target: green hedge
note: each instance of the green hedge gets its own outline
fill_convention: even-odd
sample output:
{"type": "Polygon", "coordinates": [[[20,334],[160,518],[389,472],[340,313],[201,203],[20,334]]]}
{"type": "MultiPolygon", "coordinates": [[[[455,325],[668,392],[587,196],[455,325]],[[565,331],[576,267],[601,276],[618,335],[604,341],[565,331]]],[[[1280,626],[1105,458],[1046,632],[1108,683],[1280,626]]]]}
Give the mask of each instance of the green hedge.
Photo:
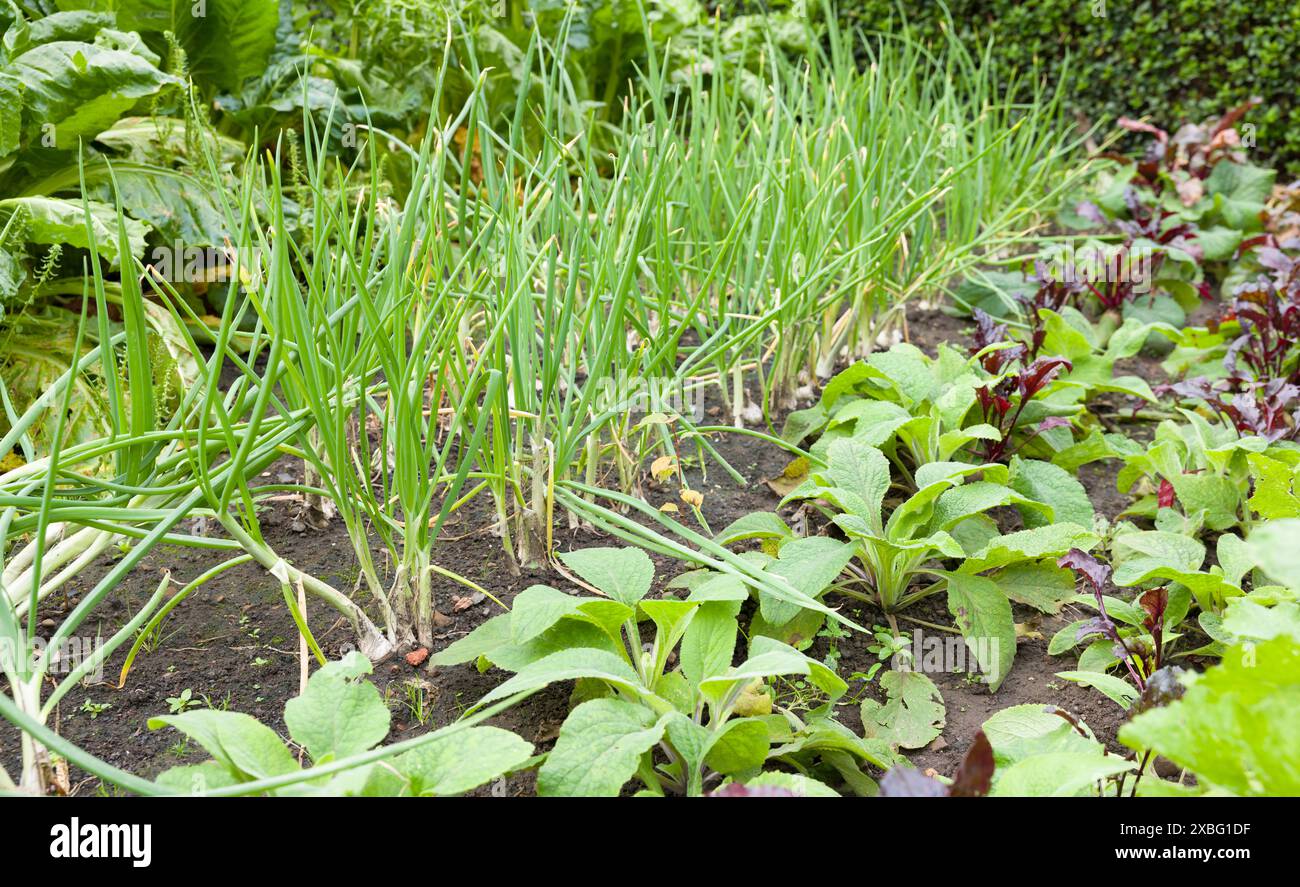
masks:
{"type": "MultiPolygon", "coordinates": [[[[1295,0],[1168,0],[1164,2],[1125,2],[1121,0],[1042,0],[948,0],[957,36],[981,48],[990,37],[1000,67],[1029,71],[1036,62],[1049,74],[1057,74],[1068,52],[1071,62],[1067,85],[1075,106],[1093,119],[1148,115],[1159,125],[1173,127],[1184,121],[1201,121],[1258,94],[1265,102],[1245,119],[1256,126],[1258,162],[1279,164],[1300,173],[1300,3],[1295,0]],[[1104,7],[1104,17],[1093,14],[1104,7]]],[[[944,6],[932,0],[840,0],[841,19],[850,24],[878,30],[896,30],[901,5],[909,22],[923,39],[939,38],[944,6]]]]}

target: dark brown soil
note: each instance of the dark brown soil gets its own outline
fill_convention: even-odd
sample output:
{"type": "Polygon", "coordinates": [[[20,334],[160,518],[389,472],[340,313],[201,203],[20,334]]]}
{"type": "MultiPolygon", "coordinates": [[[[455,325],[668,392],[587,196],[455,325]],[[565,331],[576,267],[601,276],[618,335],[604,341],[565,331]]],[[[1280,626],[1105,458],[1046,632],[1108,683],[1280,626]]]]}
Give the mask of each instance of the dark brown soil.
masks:
{"type": "MultiPolygon", "coordinates": [[[[172,730],[149,731],[147,718],[168,712],[168,699],[188,690],[204,704],[249,713],[286,736],[282,715],[285,702],[299,692],[298,638],[276,581],[259,568],[247,564],[221,576],[193,594],[166,620],[158,648],[140,654],[123,687],[117,686],[126,647],[112,657],[101,683],[80,687],[65,699],[53,720],[61,734],[111,764],[150,777],[175,765],[200,762],[206,755],[172,730]],[[108,706],[93,717],[85,702],[108,706]]],[[[1052,703],[1078,714],[1102,739],[1112,744],[1123,717],[1117,706],[1099,694],[1054,677],[1076,666],[1073,657],[1048,657],[1047,643],[1056,631],[1079,614],[1048,617],[1017,605],[1014,614],[1024,629],[1013,669],[996,695],[963,674],[933,674],[947,705],[947,724],[940,740],[910,756],[915,765],[951,775],[983,721],[996,710],[1022,703],[1052,703]]],[[[411,667],[399,656],[377,666],[375,681],[393,713],[391,741],[450,722],[506,677],[497,669],[481,675],[472,665],[437,669],[411,667]]],[[[703,511],[715,532],[748,511],[774,509],[779,498],[761,481],[779,474],[789,458],[778,448],[740,435],[720,435],[714,443],[723,457],[747,479],[738,486],[716,465],[688,469],[691,487],[705,494],[703,511]]],[[[508,605],[519,591],[538,581],[564,587],[564,577],[543,570],[512,578],[486,506],[472,504],[449,524],[433,558],[441,565],[476,581],[508,605]]],[[[345,531],[338,522],[323,531],[306,530],[295,520],[291,503],[280,502],[261,515],[267,543],[298,567],[349,591],[357,568],[345,531]]],[[[216,553],[164,546],[153,551],[108,600],[99,627],[106,638],[152,593],[163,569],[185,583],[222,559],[216,553]]],[[[495,720],[545,750],[554,740],[568,709],[568,686],[558,686],[537,694],[495,720]]],[[[437,588],[438,605],[452,620],[434,644],[436,650],[459,638],[500,609],[489,599],[474,600],[464,588],[445,581],[437,588]]],[[[910,339],[930,351],[938,341],[966,342],[968,323],[937,311],[912,311],[908,324],[910,339]]],[[[354,640],[331,609],[309,600],[308,622],[328,655],[340,655],[354,640]]],[[[1114,466],[1092,465],[1079,474],[1101,512],[1114,517],[1128,502],[1114,490],[1114,466]]],[[[57,619],[112,566],[105,558],[41,608],[40,619],[57,619]]],[[[867,671],[875,661],[868,636],[854,634],[836,641],[841,676],[867,671]]],[[[588,530],[561,530],[556,526],[560,550],[623,543],[588,530]]],[[[0,760],[11,774],[17,771],[18,747],[16,732],[6,724],[0,727],[0,760]]],[[[525,772],[481,791],[495,795],[532,793],[533,777],[525,772]]],[[[942,600],[929,600],[908,612],[917,620],[952,625],[942,600]]],[[[677,484],[646,481],[644,497],[654,505],[677,499],[677,484]]],[[[849,617],[868,627],[884,620],[872,607],[851,604],[849,617]]],[[[95,779],[73,770],[72,793],[84,795],[103,790],[95,779]]],[[[655,556],[659,583],[683,570],[682,564],[655,556]]],[[[858,704],[846,702],[839,709],[843,723],[860,730],[858,704]]],[[[851,680],[849,700],[875,695],[878,687],[851,680]]],[[[819,636],[809,653],[820,658],[831,653],[831,639],[819,636]]],[[[300,468],[284,462],[273,470],[294,475],[300,468]]]]}

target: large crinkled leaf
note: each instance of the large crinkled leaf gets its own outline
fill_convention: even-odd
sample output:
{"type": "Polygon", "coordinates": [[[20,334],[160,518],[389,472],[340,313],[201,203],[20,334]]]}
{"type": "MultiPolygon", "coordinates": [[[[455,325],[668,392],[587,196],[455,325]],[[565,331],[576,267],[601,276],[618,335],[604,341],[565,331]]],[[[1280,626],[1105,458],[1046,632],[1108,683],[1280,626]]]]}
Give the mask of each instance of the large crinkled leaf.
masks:
{"type": "Polygon", "coordinates": [[[1012,458],[1010,467],[1012,488],[1029,499],[1051,506],[1052,514],[1048,515],[1041,510],[1023,506],[1019,509],[1026,526],[1032,528],[1058,522],[1066,521],[1091,529],[1095,518],[1094,510],[1086,491],[1077,478],[1059,466],[1048,462],[1024,459],[1017,456],[1012,458]]]}
{"type": "Polygon", "coordinates": [[[1040,511],[1050,515],[1051,507],[1040,508],[1041,500],[1034,501],[1034,496],[1026,497],[1016,490],[1005,486],[984,481],[977,481],[947,490],[938,498],[929,526],[935,530],[949,530],[958,523],[974,515],[982,513],[992,508],[1010,505],[1014,503],[1024,505],[1024,510],[1039,517],[1044,523],[1048,522],[1040,511]]]}
{"type": "Polygon", "coordinates": [[[990,576],[1011,600],[1028,605],[1050,615],[1059,613],[1064,603],[1074,597],[1076,585],[1073,573],[1056,565],[1054,561],[1028,562],[1011,565],[990,576]]]}
{"type": "Polygon", "coordinates": [[[142,99],[155,94],[165,85],[181,83],[179,79],[163,72],[136,53],[74,41],[58,41],[31,48],[11,61],[7,72],[25,85],[24,113],[27,142],[62,151],[76,151],[81,139],[88,139],[107,128],[142,99]]]}
{"type": "Polygon", "coordinates": [[[702,604],[683,636],[680,652],[681,670],[693,691],[704,678],[724,672],[732,661],[738,629],[736,614],[740,606],[738,602],[716,601],[702,604]]]}
{"type": "Polygon", "coordinates": [[[1198,571],[1205,558],[1205,546],[1192,537],[1172,532],[1155,530],[1124,533],[1115,538],[1112,544],[1113,583],[1122,587],[1133,586],[1157,577],[1164,572],[1189,573],[1198,571]]]}
{"type": "Polygon", "coordinates": [[[159,716],[149,719],[148,726],[153,729],[171,726],[181,731],[200,745],[219,763],[241,782],[282,775],[299,769],[298,763],[276,733],[247,714],[209,709],[197,709],[176,714],[159,716]]]}
{"type": "Polygon", "coordinates": [[[1246,541],[1247,551],[1252,559],[1267,576],[1293,590],[1300,591],[1300,519],[1280,519],[1266,522],[1252,532],[1246,541]]]}
{"type": "Polygon", "coordinates": [[[489,726],[478,726],[449,732],[427,744],[403,753],[392,760],[392,766],[408,781],[401,793],[419,796],[445,796],[461,794],[484,784],[525,763],[534,752],[531,744],[507,730],[489,726]]]}
{"type": "Polygon", "coordinates": [[[21,135],[22,82],[4,73],[0,73],[0,159],[16,151],[19,147],[21,135]]]}
{"type": "Polygon", "coordinates": [[[1230,601],[1222,621],[1222,628],[1231,635],[1239,639],[1262,641],[1285,635],[1300,646],[1300,606],[1293,602],[1278,602],[1269,607],[1247,597],[1241,597],[1230,601]]]}
{"type": "Polygon", "coordinates": [[[756,511],[743,516],[734,521],[714,537],[714,541],[722,545],[728,545],[751,539],[765,539],[769,538],[782,539],[791,537],[793,533],[779,515],[771,511],[756,511]]]}
{"type": "MultiPolygon", "coordinates": [[[[163,248],[174,252],[179,243],[187,247],[223,245],[227,238],[224,216],[216,202],[211,184],[199,176],[154,166],[132,163],[113,165],[113,178],[125,213],[152,226],[163,241],[163,248]]],[[[103,164],[87,170],[85,195],[109,205],[114,201],[114,186],[103,164]]],[[[188,263],[184,256],[170,256],[170,262],[178,271],[188,263]]]]}
{"type": "MultiPolygon", "coordinates": [[[[773,771],[760,774],[745,781],[742,786],[748,792],[748,796],[762,796],[765,791],[777,790],[787,792],[794,797],[840,797],[837,792],[818,780],[806,776],[779,771],[773,771]]],[[[738,783],[732,783],[714,794],[738,794],[727,790],[738,783]]]]}
{"type": "Polygon", "coordinates": [[[905,404],[912,404],[927,399],[935,385],[935,379],[930,367],[930,361],[920,349],[907,343],[898,343],[887,351],[873,353],[866,358],[867,363],[885,377],[902,397],[905,404]]]}
{"type": "Polygon", "coordinates": [[[861,399],[854,401],[837,412],[830,422],[832,428],[843,424],[852,426],[851,437],[873,446],[880,446],[891,440],[899,429],[914,419],[909,412],[897,404],[891,402],[861,399]]]}
{"type": "Polygon", "coordinates": [[[1061,555],[1075,547],[1086,551],[1096,546],[1100,540],[1097,535],[1075,524],[1064,522],[1007,534],[991,541],[985,549],[967,560],[959,569],[964,573],[977,573],[1027,560],[1034,560],[1061,555]]]}
{"type": "Polygon", "coordinates": [[[387,736],[390,725],[390,714],[375,686],[364,678],[372,671],[370,660],[358,652],[353,652],[343,659],[328,663],[311,676],[303,694],[288,701],[285,706],[284,719],[293,740],[306,748],[316,764],[368,750],[378,744],[387,736]]]}
{"type": "Polygon", "coordinates": [[[996,692],[1009,671],[1015,655],[1016,645],[1015,625],[1009,601],[994,581],[985,577],[955,572],[943,573],[947,577],[948,608],[978,664],[992,692],[996,692]]]}
{"type": "MultiPolygon", "coordinates": [[[[0,200],[0,216],[7,216],[11,213],[22,213],[25,224],[23,228],[27,242],[52,245],[63,244],[89,249],[83,205],[78,201],[36,196],[0,200]]],[[[99,255],[116,267],[121,266],[124,257],[119,254],[118,219],[116,208],[94,200],[87,201],[90,211],[91,223],[99,255]]],[[[145,237],[149,230],[148,225],[126,217],[124,221],[130,249],[135,257],[143,255],[145,248],[145,237]]]]}
{"type": "Polygon", "coordinates": [[[884,704],[872,699],[864,700],[861,707],[861,716],[865,736],[886,741],[892,746],[910,749],[920,748],[930,743],[941,734],[945,725],[946,712],[941,693],[930,678],[920,672],[888,671],[880,678],[880,686],[887,695],[887,700],[884,704]]]}
{"type": "Polygon", "coordinates": [[[649,590],[654,576],[654,566],[646,552],[637,548],[623,548],[602,547],[581,549],[559,554],[560,560],[583,579],[611,598],[628,606],[633,606],[644,597],[649,590]]]}
{"type": "Polygon", "coordinates": [[[1264,796],[1300,796],[1300,704],[1300,645],[1285,637],[1258,644],[1245,644],[1227,649],[1219,665],[1210,668],[1189,685],[1181,699],[1138,715],[1120,729],[1119,740],[1133,749],[1150,749],[1195,773],[1199,781],[1239,795],[1264,796]]]}
{"type": "Polygon", "coordinates": [[[880,508],[890,483],[890,472],[888,460],[879,449],[856,439],[835,440],[828,449],[828,467],[824,474],[830,485],[850,493],[862,504],[853,511],[877,525],[881,525],[880,508]]]}
{"type": "Polygon", "coordinates": [[[554,748],[538,772],[537,791],[540,796],[580,796],[615,797],[636,772],[642,755],[659,741],[665,731],[666,721],[656,718],[649,708],[618,699],[596,699],[578,705],[564,722],[554,748]]]}
{"type": "Polygon", "coordinates": [[[187,53],[189,71],[196,81],[230,92],[236,91],[246,79],[262,75],[276,44],[276,34],[279,23],[279,0],[207,0],[201,5],[203,15],[194,14],[199,5],[171,0],[125,0],[118,4],[118,25],[138,30],[158,32],[171,31],[178,36],[187,53]]]}
{"type": "Polygon", "coordinates": [[[17,295],[20,287],[26,278],[26,271],[14,256],[7,250],[0,248],[0,314],[3,314],[5,305],[13,301],[17,295]]]}
{"type": "Polygon", "coordinates": [[[1248,501],[1249,507],[1260,517],[1267,520],[1300,517],[1300,465],[1291,465],[1262,454],[1249,454],[1247,458],[1254,478],[1254,489],[1248,501]]]}
{"type": "Polygon", "coordinates": [[[834,700],[847,691],[847,685],[830,669],[820,662],[804,655],[790,646],[768,637],[758,636],[751,638],[749,658],[739,666],[727,670],[725,674],[711,676],[700,683],[700,693],[716,704],[738,688],[755,680],[781,675],[799,674],[808,676],[811,683],[823,690],[834,700]]]}

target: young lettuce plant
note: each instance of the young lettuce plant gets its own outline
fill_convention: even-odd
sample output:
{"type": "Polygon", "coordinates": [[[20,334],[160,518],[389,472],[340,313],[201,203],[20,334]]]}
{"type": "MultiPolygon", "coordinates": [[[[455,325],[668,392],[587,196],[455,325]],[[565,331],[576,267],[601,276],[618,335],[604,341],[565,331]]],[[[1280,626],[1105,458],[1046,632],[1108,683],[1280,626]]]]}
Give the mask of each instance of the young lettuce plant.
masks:
{"type": "Polygon", "coordinates": [[[733,667],[739,629],[737,614],[750,593],[737,577],[724,574],[702,575],[684,600],[647,598],[655,571],[647,554],[637,549],[580,549],[559,556],[563,564],[601,595],[572,595],[549,586],[531,586],[516,598],[511,613],[496,617],[431,658],[435,664],[490,663],[515,674],[481,700],[479,706],[565,680],[576,680],[579,703],[567,717],[554,747],[537,773],[539,795],[617,795],[630,780],[639,780],[645,793],[697,796],[726,777],[741,782],[759,775],[770,757],[827,750],[845,752],[856,762],[880,766],[894,757],[886,744],[857,738],[833,720],[834,705],[848,686],[825,665],[770,637],[752,637],[746,660],[733,667]],[[827,701],[797,720],[775,713],[769,679],[799,675],[826,694],[827,701]],[[642,641],[641,619],[654,626],[649,641],[642,641]]]}
{"type": "Polygon", "coordinates": [[[1147,448],[1124,455],[1124,465],[1117,476],[1117,488],[1122,492],[1140,491],[1140,497],[1124,514],[1154,520],[1156,528],[1195,535],[1203,529],[1222,532],[1249,521],[1246,502],[1251,491],[1252,455],[1264,453],[1270,444],[1264,437],[1240,434],[1230,424],[1210,421],[1191,410],[1182,410],[1184,422],[1164,421],[1157,428],[1152,442],[1147,448]]]}

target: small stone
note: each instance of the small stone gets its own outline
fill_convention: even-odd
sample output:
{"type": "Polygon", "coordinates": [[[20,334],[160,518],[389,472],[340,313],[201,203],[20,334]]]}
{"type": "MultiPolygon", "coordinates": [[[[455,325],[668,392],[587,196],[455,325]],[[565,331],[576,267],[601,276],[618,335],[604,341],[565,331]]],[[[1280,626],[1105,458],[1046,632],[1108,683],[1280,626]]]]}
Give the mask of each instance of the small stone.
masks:
{"type": "Polygon", "coordinates": [[[423,647],[406,654],[405,659],[408,664],[413,667],[418,667],[428,658],[429,652],[427,648],[423,647]]]}

